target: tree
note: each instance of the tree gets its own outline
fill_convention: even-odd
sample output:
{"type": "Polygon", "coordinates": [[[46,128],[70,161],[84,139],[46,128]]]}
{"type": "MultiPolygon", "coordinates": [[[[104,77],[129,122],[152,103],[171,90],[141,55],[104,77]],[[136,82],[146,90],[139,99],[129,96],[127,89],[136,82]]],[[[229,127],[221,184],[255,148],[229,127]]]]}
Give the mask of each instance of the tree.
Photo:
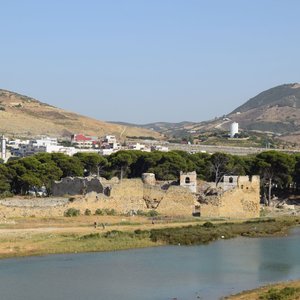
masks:
{"type": "Polygon", "coordinates": [[[172,152],[162,153],[160,160],[157,162],[156,166],[149,168],[149,170],[148,171],[153,173],[156,175],[157,179],[164,180],[171,180],[178,179],[178,178],[180,171],[186,172],[188,171],[192,171],[195,169],[195,165],[190,161],[188,162],[179,154],[174,151],[170,151],[172,152]]]}
{"type": "Polygon", "coordinates": [[[83,167],[80,161],[77,157],[71,157],[67,155],[60,153],[52,153],[51,156],[52,159],[60,170],[63,172],[62,177],[66,177],[71,176],[71,177],[82,176],[84,172],[83,167]]]}
{"type": "Polygon", "coordinates": [[[137,157],[134,153],[136,151],[118,151],[118,152],[111,154],[109,157],[110,166],[113,171],[121,173],[120,174],[120,178],[122,181],[123,177],[127,177],[130,173],[130,167],[132,163],[136,161],[137,157]]]}
{"type": "Polygon", "coordinates": [[[95,174],[99,176],[101,171],[108,165],[108,162],[106,158],[96,153],[85,153],[79,152],[74,155],[74,157],[77,157],[80,161],[84,169],[85,173],[87,176],[95,174]]]}
{"type": "Polygon", "coordinates": [[[208,180],[210,175],[210,159],[211,155],[204,153],[198,152],[200,153],[196,153],[191,156],[191,160],[192,160],[195,166],[196,174],[197,172],[197,177],[203,180],[208,180]]]}
{"type": "Polygon", "coordinates": [[[29,190],[33,189],[37,193],[38,189],[44,186],[49,195],[51,187],[53,181],[60,179],[63,173],[51,159],[51,155],[48,154],[46,155],[39,154],[39,155],[28,157],[14,161],[10,161],[7,165],[9,171],[12,191],[17,194],[26,194],[29,190]]]}
{"type": "Polygon", "coordinates": [[[40,179],[40,173],[39,171],[41,163],[33,156],[28,157],[10,162],[7,164],[11,178],[11,184],[13,192],[17,194],[25,194],[31,189],[36,189],[41,187],[42,183],[40,179]]]}
{"type": "Polygon", "coordinates": [[[233,161],[231,156],[227,154],[219,152],[215,152],[217,153],[212,154],[210,158],[210,171],[212,180],[218,185],[218,184],[222,179],[225,174],[229,174],[231,173],[232,165],[233,161]]]}
{"type": "Polygon", "coordinates": [[[296,154],[294,157],[295,161],[295,164],[293,174],[293,179],[295,186],[296,190],[298,191],[300,188],[300,154],[296,154]]]}
{"type": "Polygon", "coordinates": [[[0,164],[0,194],[4,194],[2,193],[10,191],[10,183],[9,179],[8,170],[6,166],[2,164],[0,164]]]}
{"type": "Polygon", "coordinates": [[[273,151],[268,151],[260,153],[256,156],[255,167],[254,169],[261,175],[262,183],[264,188],[267,188],[267,205],[270,205],[272,196],[272,190],[275,185],[279,188],[284,189],[288,188],[292,180],[292,175],[295,165],[295,159],[290,155],[281,152],[273,151]]]}

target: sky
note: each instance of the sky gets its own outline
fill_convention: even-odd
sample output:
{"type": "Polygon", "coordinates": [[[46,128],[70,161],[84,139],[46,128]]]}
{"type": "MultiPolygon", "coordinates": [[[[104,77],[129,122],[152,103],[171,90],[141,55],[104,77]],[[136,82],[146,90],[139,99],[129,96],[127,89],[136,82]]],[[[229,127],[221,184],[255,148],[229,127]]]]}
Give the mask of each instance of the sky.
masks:
{"type": "Polygon", "coordinates": [[[172,122],[189,121],[202,121],[226,114],[264,90],[281,84],[299,82],[300,62],[299,16],[300,1],[295,0],[142,0],[0,0],[0,88],[13,91],[33,97],[43,102],[101,120],[128,122],[142,124],[160,121],[172,122]]]}

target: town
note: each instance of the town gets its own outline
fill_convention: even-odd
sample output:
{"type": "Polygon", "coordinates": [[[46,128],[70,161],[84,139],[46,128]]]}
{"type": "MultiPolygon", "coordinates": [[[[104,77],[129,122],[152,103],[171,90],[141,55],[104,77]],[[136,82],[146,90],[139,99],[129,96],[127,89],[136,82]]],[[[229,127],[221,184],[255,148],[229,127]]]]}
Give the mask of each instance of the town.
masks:
{"type": "Polygon", "coordinates": [[[5,161],[12,157],[24,157],[40,153],[62,153],[71,156],[79,152],[92,153],[97,153],[101,155],[106,156],[121,150],[138,150],[147,152],[156,151],[161,151],[166,152],[169,150],[167,146],[159,145],[150,145],[152,146],[131,142],[121,145],[120,143],[114,135],[107,135],[101,138],[89,136],[82,134],[74,134],[68,139],[59,139],[55,137],[43,137],[26,140],[16,139],[9,139],[2,135],[1,142],[1,158],[5,161]]]}

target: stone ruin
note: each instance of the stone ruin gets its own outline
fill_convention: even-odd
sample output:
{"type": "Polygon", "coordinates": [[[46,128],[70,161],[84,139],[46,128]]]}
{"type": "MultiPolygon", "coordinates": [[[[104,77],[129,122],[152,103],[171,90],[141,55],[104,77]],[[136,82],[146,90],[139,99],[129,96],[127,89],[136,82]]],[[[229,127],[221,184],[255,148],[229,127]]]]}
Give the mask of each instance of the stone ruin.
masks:
{"type": "Polygon", "coordinates": [[[218,184],[201,181],[196,179],[196,172],[180,173],[180,181],[156,181],[154,173],[144,173],[141,179],[122,179],[114,178],[110,180],[100,177],[68,177],[54,183],[52,187],[52,198],[46,198],[42,201],[32,201],[26,206],[26,200],[21,200],[21,206],[10,203],[7,199],[0,202],[0,210],[7,216],[62,216],[69,207],[79,209],[83,213],[87,208],[94,213],[96,209],[113,209],[120,213],[126,213],[139,210],[147,211],[154,210],[163,215],[174,216],[185,216],[198,215],[209,218],[223,217],[228,218],[250,218],[259,217],[259,177],[253,175],[251,179],[247,176],[224,176],[224,181],[218,184]],[[62,201],[58,201],[59,197],[64,197],[62,201]],[[54,203],[51,199],[55,199],[54,203]]]}
{"type": "Polygon", "coordinates": [[[250,179],[249,176],[224,176],[224,180],[217,185],[214,183],[203,182],[198,191],[199,212],[202,217],[217,217],[240,218],[257,218],[260,214],[260,180],[259,176],[252,176],[250,179]]]}

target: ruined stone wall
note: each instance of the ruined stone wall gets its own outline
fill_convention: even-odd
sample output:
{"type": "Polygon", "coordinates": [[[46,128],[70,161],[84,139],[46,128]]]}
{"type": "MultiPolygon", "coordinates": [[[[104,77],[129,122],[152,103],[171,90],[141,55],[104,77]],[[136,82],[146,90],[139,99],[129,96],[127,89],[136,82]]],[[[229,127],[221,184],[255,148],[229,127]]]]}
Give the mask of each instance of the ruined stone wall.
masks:
{"type": "Polygon", "coordinates": [[[141,179],[123,179],[120,183],[112,186],[111,195],[107,198],[107,202],[114,205],[113,208],[120,212],[127,212],[131,210],[144,210],[147,208],[144,200],[143,199],[143,189],[144,185],[141,179]]]}
{"type": "MultiPolygon", "coordinates": [[[[171,186],[166,190],[162,189],[160,185],[153,186],[149,185],[144,185],[141,179],[124,179],[118,183],[114,182],[104,182],[104,187],[110,186],[111,190],[109,197],[102,193],[91,192],[87,194],[70,198],[36,198],[31,200],[25,199],[4,200],[0,201],[0,215],[7,217],[32,216],[46,217],[63,216],[65,211],[71,208],[79,209],[82,215],[87,208],[94,214],[97,209],[113,209],[120,213],[125,213],[138,210],[147,211],[155,209],[161,214],[170,215],[191,216],[195,205],[195,197],[185,188],[178,186],[171,186]]],[[[78,190],[80,181],[74,181],[79,184],[76,187],[78,190]]],[[[67,182],[67,189],[69,186],[69,182],[67,182]]],[[[72,191],[76,190],[73,187],[72,191]]]]}
{"type": "Polygon", "coordinates": [[[161,214],[177,216],[192,216],[196,203],[196,198],[191,192],[187,192],[187,189],[179,186],[171,186],[165,193],[162,200],[158,206],[157,211],[161,214]]]}
{"type": "MultiPolygon", "coordinates": [[[[80,210],[82,215],[87,208],[94,214],[97,209],[113,209],[120,213],[126,213],[132,210],[136,211],[139,210],[146,211],[154,209],[161,214],[165,215],[182,216],[191,216],[195,209],[199,204],[196,200],[195,194],[191,193],[188,188],[171,185],[164,189],[162,184],[151,185],[145,184],[141,179],[124,179],[121,181],[115,180],[107,181],[102,179],[101,192],[91,192],[81,196],[60,198],[44,198],[31,200],[25,199],[9,199],[0,201],[0,217],[40,216],[39,217],[63,216],[65,211],[70,208],[75,208],[80,210]],[[109,195],[102,193],[105,188],[111,189],[109,195]]],[[[253,177],[251,182],[248,177],[241,176],[238,180],[238,186],[221,194],[211,195],[205,199],[200,204],[200,213],[202,217],[207,217],[250,218],[259,217],[259,177],[253,177]]],[[[77,191],[81,189],[80,181],[75,180],[75,188],[70,184],[74,181],[66,182],[66,188],[73,192],[77,191]]],[[[97,189],[99,180],[97,178],[98,182],[94,180],[89,180],[94,190],[94,183],[97,189]]]]}
{"type": "Polygon", "coordinates": [[[143,188],[143,198],[148,209],[156,209],[164,197],[166,193],[164,189],[163,191],[160,186],[155,186],[145,185],[143,188]]]}
{"type": "Polygon", "coordinates": [[[94,177],[65,177],[67,178],[63,178],[59,181],[55,181],[52,186],[51,190],[51,194],[54,196],[75,195],[79,195],[94,191],[98,193],[102,193],[103,191],[103,186],[100,181],[100,178],[94,177]]]}
{"type": "Polygon", "coordinates": [[[259,176],[253,176],[251,180],[246,176],[240,176],[238,180],[238,187],[226,191],[221,195],[212,199],[207,198],[207,203],[201,203],[200,209],[200,213],[202,217],[214,217],[237,218],[254,218],[259,217],[260,213],[260,195],[259,193],[260,189],[259,176]]]}

